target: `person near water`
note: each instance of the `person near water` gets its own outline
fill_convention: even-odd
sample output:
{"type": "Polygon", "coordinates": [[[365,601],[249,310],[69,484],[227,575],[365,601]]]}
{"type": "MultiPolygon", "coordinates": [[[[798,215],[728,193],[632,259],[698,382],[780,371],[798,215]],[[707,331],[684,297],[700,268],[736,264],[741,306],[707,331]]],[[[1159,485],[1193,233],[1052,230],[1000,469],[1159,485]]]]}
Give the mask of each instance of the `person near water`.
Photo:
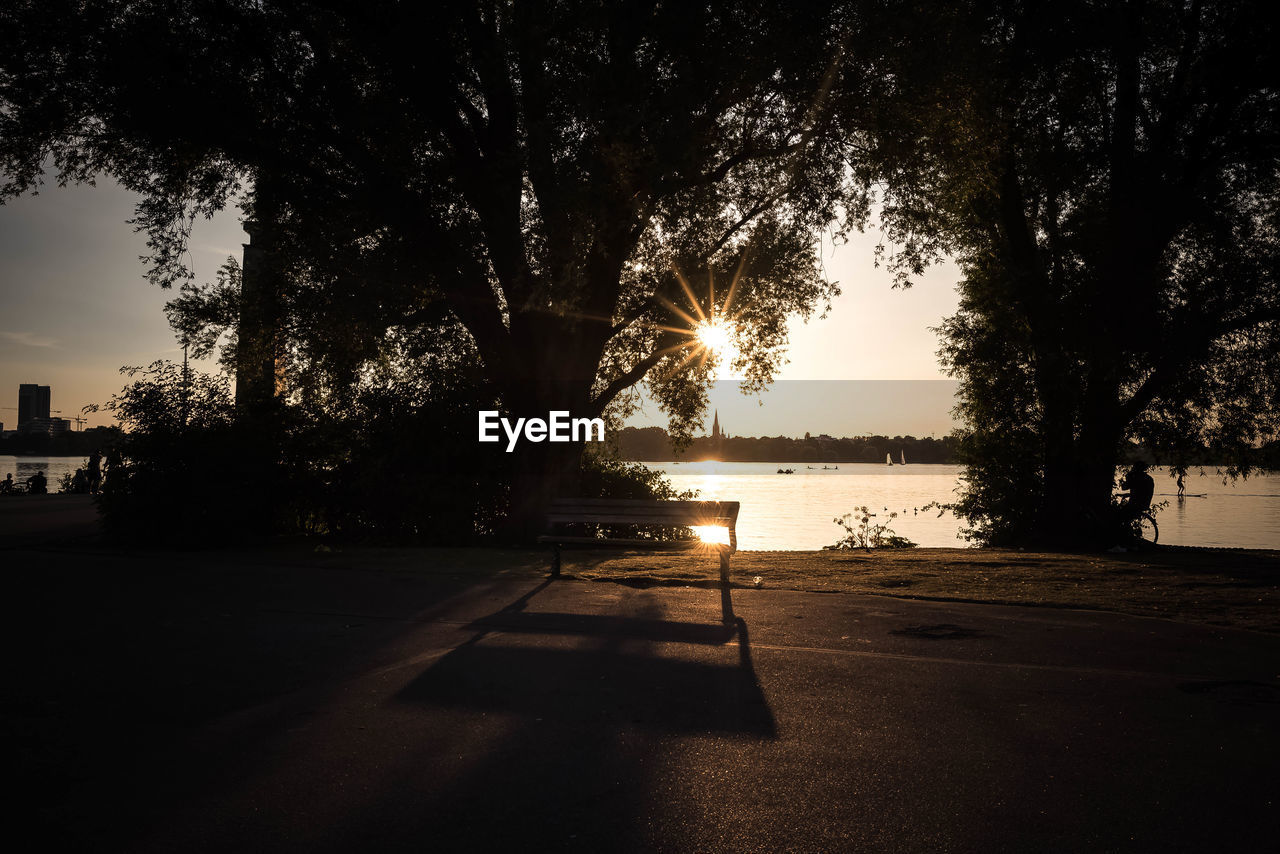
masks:
{"type": "Polygon", "coordinates": [[[1184,474],[1179,472],[1176,482],[1177,488],[1177,497],[1181,499],[1185,497],[1185,489],[1184,474]]]}
{"type": "Polygon", "coordinates": [[[47,494],[47,480],[42,470],[27,479],[28,494],[47,494]]]}
{"type": "Polygon", "coordinates": [[[107,455],[103,487],[110,487],[112,491],[117,491],[122,486],[125,474],[123,468],[123,457],[118,448],[111,448],[107,455]]]}
{"type": "Polygon", "coordinates": [[[1120,506],[1121,519],[1125,522],[1132,522],[1150,510],[1152,499],[1154,495],[1154,481],[1148,473],[1146,463],[1137,462],[1130,468],[1120,485],[1129,491],[1120,494],[1125,500],[1120,506]]]}
{"type": "Polygon", "coordinates": [[[11,472],[6,475],[4,480],[0,482],[0,494],[13,494],[14,482],[12,473],[11,472]]]}
{"type": "Polygon", "coordinates": [[[87,472],[89,491],[96,494],[100,489],[102,480],[102,456],[100,450],[95,449],[89,457],[88,474],[87,472]]]}

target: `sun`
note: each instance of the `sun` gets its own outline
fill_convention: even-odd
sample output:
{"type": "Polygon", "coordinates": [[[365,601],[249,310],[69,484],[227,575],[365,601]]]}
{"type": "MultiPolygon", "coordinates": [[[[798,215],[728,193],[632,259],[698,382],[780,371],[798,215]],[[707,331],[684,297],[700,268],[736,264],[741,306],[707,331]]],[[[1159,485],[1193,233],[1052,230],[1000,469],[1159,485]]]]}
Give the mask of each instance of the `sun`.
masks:
{"type": "Polygon", "coordinates": [[[675,342],[654,354],[651,358],[669,353],[683,355],[667,372],[668,377],[694,362],[699,371],[710,362],[714,378],[720,380],[735,378],[734,366],[742,359],[736,343],[740,332],[732,306],[745,266],[745,254],[729,284],[727,293],[718,301],[712,273],[708,270],[706,298],[700,299],[686,276],[674,264],[671,269],[687,300],[684,306],[665,294],[657,294],[655,299],[669,310],[676,325],[658,324],[658,328],[675,336],[675,342]]]}
{"type": "Polygon", "coordinates": [[[703,545],[709,546],[724,545],[726,546],[731,545],[728,528],[722,525],[702,525],[691,527],[703,545]]]}
{"type": "Polygon", "coordinates": [[[716,356],[727,356],[733,344],[733,331],[728,323],[722,318],[716,318],[701,322],[695,327],[694,332],[701,346],[716,356]]]}

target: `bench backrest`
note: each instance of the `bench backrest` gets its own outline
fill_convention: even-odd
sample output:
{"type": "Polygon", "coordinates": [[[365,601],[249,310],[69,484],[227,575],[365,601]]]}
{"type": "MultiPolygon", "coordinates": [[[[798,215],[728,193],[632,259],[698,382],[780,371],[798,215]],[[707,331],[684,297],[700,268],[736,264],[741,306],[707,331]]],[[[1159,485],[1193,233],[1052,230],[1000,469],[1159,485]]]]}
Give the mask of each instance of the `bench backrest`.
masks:
{"type": "Polygon", "coordinates": [[[590,524],[652,524],[672,526],[722,526],[728,529],[730,551],[736,551],[736,521],[741,503],[734,501],[688,501],[641,499],[565,498],[553,500],[547,516],[548,525],[581,523],[590,524]]]}

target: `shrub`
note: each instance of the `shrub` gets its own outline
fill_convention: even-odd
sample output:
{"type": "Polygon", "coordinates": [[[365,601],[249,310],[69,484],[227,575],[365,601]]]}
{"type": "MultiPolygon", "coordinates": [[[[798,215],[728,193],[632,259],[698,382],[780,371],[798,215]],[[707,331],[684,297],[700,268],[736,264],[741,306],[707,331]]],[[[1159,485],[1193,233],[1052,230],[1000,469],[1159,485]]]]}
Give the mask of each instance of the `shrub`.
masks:
{"type": "Polygon", "coordinates": [[[221,542],[262,531],[265,522],[252,513],[243,495],[257,489],[261,474],[247,469],[237,428],[233,421],[228,377],[186,371],[172,362],[158,361],[145,368],[137,367],[122,369],[133,380],[104,407],[115,415],[126,431],[120,446],[109,454],[99,501],[108,534],[138,542],[193,545],[221,542]]]}
{"type": "Polygon", "coordinates": [[[853,513],[836,518],[832,521],[843,529],[846,535],[834,544],[823,547],[828,550],[848,550],[860,548],[866,550],[877,548],[893,549],[915,547],[916,543],[893,532],[888,523],[898,516],[897,512],[891,512],[886,523],[871,523],[872,515],[866,506],[861,506],[853,513]]]}

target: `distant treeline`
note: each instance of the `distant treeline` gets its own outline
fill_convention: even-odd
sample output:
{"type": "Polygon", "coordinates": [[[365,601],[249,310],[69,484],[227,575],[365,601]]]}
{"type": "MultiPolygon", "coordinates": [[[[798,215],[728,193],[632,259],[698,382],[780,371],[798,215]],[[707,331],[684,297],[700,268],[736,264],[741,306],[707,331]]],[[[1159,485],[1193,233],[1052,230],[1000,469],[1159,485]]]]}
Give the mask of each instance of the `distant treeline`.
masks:
{"type": "MultiPolygon", "coordinates": [[[[1265,471],[1280,472],[1280,439],[1250,449],[1244,452],[1234,449],[1229,451],[1207,448],[1193,449],[1187,452],[1184,463],[1188,469],[1224,469],[1231,464],[1231,460],[1247,460],[1250,465],[1265,471]]],[[[1123,450],[1121,456],[1122,465],[1140,461],[1161,466],[1173,466],[1173,460],[1163,458],[1147,447],[1129,443],[1123,450]]]]}
{"type": "MultiPolygon", "coordinates": [[[[647,462],[690,461],[713,459],[731,462],[828,463],[884,463],[888,453],[897,464],[904,453],[907,463],[959,464],[958,451],[959,440],[954,436],[917,438],[912,436],[873,436],[842,438],[806,434],[805,438],[777,437],[732,437],[718,440],[710,437],[696,437],[689,448],[677,454],[673,451],[669,437],[664,429],[657,427],[624,427],[615,437],[622,460],[647,462]]],[[[1257,448],[1250,454],[1253,464],[1262,469],[1280,472],[1280,441],[1272,441],[1257,448]]],[[[1121,455],[1124,464],[1139,460],[1162,466],[1171,466],[1173,461],[1160,458],[1149,449],[1130,444],[1121,455]]],[[[1225,466],[1226,454],[1203,448],[1189,459],[1187,466],[1213,468],[1225,466]]]]}
{"type": "Polygon", "coordinates": [[[873,436],[849,438],[806,435],[803,439],[787,437],[734,437],[719,439],[704,437],[694,439],[691,446],[677,455],[665,430],[659,427],[625,427],[616,435],[620,455],[624,460],[658,462],[678,460],[693,461],[708,459],[736,462],[855,463],[884,463],[889,454],[897,464],[905,453],[907,463],[955,464],[957,440],[950,436],[938,439],[907,436],[873,436]]]}
{"type": "Polygon", "coordinates": [[[121,442],[122,432],[119,427],[95,427],[80,431],[70,431],[52,436],[42,433],[16,433],[0,440],[0,455],[27,456],[89,456],[95,449],[103,452],[121,442]]]}

